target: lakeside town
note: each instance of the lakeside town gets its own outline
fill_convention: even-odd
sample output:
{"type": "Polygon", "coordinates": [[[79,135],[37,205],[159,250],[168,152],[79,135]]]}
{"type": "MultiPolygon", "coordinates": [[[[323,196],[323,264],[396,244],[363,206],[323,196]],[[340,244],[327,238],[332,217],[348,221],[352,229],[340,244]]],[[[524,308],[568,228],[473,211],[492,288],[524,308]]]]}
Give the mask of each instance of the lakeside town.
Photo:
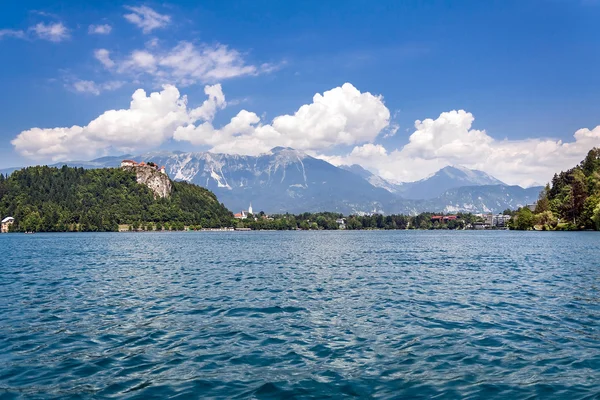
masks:
{"type": "Polygon", "coordinates": [[[151,162],[123,160],[120,168],[110,168],[87,170],[80,168],[31,167],[18,171],[7,177],[0,175],[0,191],[3,201],[0,205],[0,233],[21,232],[69,232],[110,231],[114,232],[223,230],[230,231],[270,230],[337,230],[414,229],[485,230],[506,229],[529,230],[600,230],[600,180],[600,149],[594,147],[578,166],[554,176],[551,184],[546,185],[536,202],[514,210],[508,209],[501,213],[470,213],[442,214],[426,212],[415,215],[368,213],[349,215],[332,212],[308,212],[300,214],[279,214],[269,215],[262,211],[255,213],[251,202],[246,210],[233,213],[220,203],[215,194],[205,188],[187,182],[171,181],[165,169],[151,162]],[[48,193],[36,191],[36,187],[53,188],[48,193]]]}
{"type": "MultiPolygon", "coordinates": [[[[416,215],[386,215],[375,213],[358,213],[354,215],[345,216],[340,213],[323,212],[305,213],[299,215],[285,214],[268,215],[263,211],[255,213],[251,202],[247,209],[233,213],[233,217],[220,222],[190,223],[178,220],[173,221],[141,218],[130,223],[111,224],[110,229],[100,229],[78,221],[63,225],[55,230],[56,224],[49,223],[36,212],[28,213],[22,224],[13,216],[4,217],[0,225],[0,233],[21,232],[27,233],[61,231],[77,232],[86,231],[149,232],[158,231],[240,231],[263,230],[361,230],[390,229],[442,229],[463,230],[508,229],[512,211],[507,210],[502,214],[476,214],[464,213],[447,215],[443,214],[423,213],[416,215]]],[[[119,170],[136,173],[136,182],[147,186],[154,194],[154,198],[169,198],[172,190],[171,183],[165,168],[152,162],[137,161],[126,159],[121,162],[119,170]]]]}
{"type": "MultiPolygon", "coordinates": [[[[403,229],[422,229],[479,230],[508,229],[512,216],[507,214],[462,214],[440,215],[429,213],[423,213],[415,216],[370,214],[343,216],[335,213],[307,213],[299,215],[286,214],[269,216],[262,211],[254,215],[251,204],[247,209],[234,214],[235,225],[223,227],[203,227],[199,225],[187,225],[176,222],[135,222],[131,224],[119,224],[118,232],[182,231],[240,231],[263,230],[353,230],[403,229]]],[[[13,231],[15,219],[9,216],[1,220],[1,233],[8,233],[13,231]]],[[[74,227],[68,231],[79,231],[74,227]]]]}
{"type": "MultiPolygon", "coordinates": [[[[204,227],[200,225],[188,225],[177,222],[170,222],[137,221],[131,224],[118,224],[118,232],[186,231],[237,231],[270,230],[374,230],[406,229],[435,230],[439,229],[460,230],[486,230],[509,229],[509,224],[512,217],[510,214],[457,214],[443,215],[428,213],[423,213],[415,216],[397,215],[367,214],[344,216],[340,214],[324,212],[320,213],[306,213],[298,215],[286,214],[275,215],[271,216],[261,212],[254,214],[252,204],[246,209],[234,214],[234,220],[231,226],[217,227],[204,227]]],[[[6,233],[12,232],[15,220],[12,216],[2,219],[1,232],[6,233]]],[[[68,231],[79,231],[76,226],[68,231]]]]}

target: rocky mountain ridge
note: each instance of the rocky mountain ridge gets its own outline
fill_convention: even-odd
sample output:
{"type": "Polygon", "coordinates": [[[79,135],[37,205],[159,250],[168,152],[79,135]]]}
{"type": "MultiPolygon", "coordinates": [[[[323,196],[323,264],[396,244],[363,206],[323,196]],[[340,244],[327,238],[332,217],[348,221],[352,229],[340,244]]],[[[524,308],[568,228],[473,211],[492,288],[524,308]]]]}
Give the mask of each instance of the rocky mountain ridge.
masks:
{"type": "Polygon", "coordinates": [[[383,213],[401,213],[412,214],[424,211],[441,212],[500,212],[507,208],[515,208],[533,202],[542,188],[523,188],[516,186],[508,186],[481,171],[474,171],[461,167],[446,167],[426,179],[418,181],[398,184],[386,180],[357,165],[338,167],[294,149],[279,147],[258,156],[219,154],[204,152],[153,152],[135,156],[105,157],[87,162],[68,162],[63,164],[86,168],[116,167],[125,158],[165,165],[167,173],[175,180],[188,181],[213,191],[221,202],[235,212],[246,209],[251,202],[257,211],[262,210],[269,213],[331,211],[347,214],[383,213]]]}

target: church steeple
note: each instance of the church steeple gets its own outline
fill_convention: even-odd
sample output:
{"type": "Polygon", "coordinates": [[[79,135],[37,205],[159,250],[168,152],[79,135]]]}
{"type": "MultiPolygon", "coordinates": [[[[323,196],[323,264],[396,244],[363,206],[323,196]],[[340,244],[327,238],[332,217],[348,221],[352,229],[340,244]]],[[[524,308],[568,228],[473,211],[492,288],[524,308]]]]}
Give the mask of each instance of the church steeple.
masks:
{"type": "Polygon", "coordinates": [[[251,201],[248,209],[248,213],[250,214],[253,214],[252,206],[251,201]]]}

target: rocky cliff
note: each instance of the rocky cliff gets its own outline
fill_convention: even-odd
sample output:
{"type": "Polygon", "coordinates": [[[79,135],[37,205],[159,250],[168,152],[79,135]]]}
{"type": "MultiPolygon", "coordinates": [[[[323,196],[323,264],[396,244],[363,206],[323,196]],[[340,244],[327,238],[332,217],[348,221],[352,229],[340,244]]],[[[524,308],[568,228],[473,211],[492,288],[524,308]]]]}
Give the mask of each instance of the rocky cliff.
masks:
{"type": "Polygon", "coordinates": [[[144,165],[138,165],[136,166],[124,166],[123,169],[135,172],[137,182],[145,185],[153,191],[155,198],[159,197],[164,198],[170,197],[172,190],[172,185],[168,175],[160,172],[155,167],[144,165]]]}

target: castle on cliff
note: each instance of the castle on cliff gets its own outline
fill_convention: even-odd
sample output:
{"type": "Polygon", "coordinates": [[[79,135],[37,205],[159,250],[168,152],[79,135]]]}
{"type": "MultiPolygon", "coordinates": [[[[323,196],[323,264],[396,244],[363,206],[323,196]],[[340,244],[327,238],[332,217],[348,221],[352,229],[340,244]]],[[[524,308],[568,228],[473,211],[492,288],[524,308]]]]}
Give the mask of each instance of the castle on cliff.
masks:
{"type": "Polygon", "coordinates": [[[166,175],[167,175],[166,171],[165,166],[161,166],[159,169],[159,166],[151,162],[147,163],[143,161],[139,163],[135,161],[131,160],[123,160],[121,163],[121,167],[141,167],[145,166],[149,167],[153,167],[158,171],[166,175]]]}

